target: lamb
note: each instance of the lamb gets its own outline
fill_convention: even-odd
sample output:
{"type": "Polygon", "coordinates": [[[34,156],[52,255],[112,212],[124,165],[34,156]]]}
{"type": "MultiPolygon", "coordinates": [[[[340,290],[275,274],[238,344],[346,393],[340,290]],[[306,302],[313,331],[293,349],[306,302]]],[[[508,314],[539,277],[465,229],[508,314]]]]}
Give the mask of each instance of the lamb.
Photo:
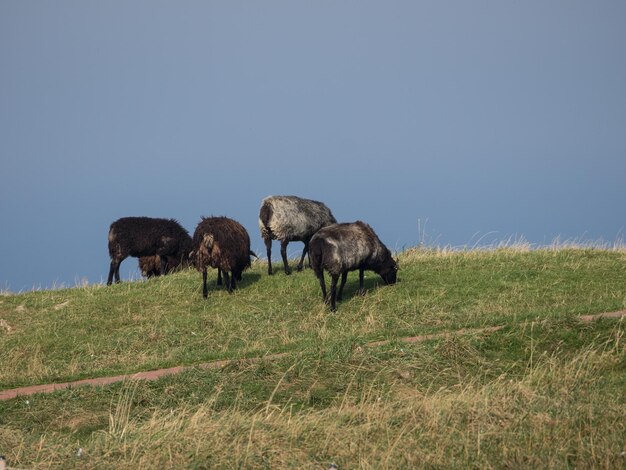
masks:
{"type": "Polygon", "coordinates": [[[229,293],[236,289],[236,281],[241,281],[243,271],[251,265],[251,256],[256,256],[250,249],[250,238],[245,228],[238,222],[226,217],[203,217],[195,230],[193,238],[193,256],[197,270],[203,273],[203,297],[208,298],[207,273],[207,267],[210,266],[218,269],[218,285],[220,285],[222,273],[229,293]]]}
{"type": "MultiPolygon", "coordinates": [[[[159,276],[162,274],[161,267],[161,261],[160,256],[157,255],[151,256],[140,257],[138,263],[141,274],[145,277],[149,278],[159,276]]],[[[167,270],[166,274],[175,270],[186,267],[189,265],[188,259],[183,259],[181,264],[181,260],[173,256],[167,256],[167,270]]]]}
{"type": "Polygon", "coordinates": [[[323,298],[326,303],[330,303],[331,311],[336,311],[336,301],[341,299],[347,276],[348,271],[359,269],[359,295],[365,295],[363,284],[365,270],[372,270],[381,276],[385,284],[394,284],[397,279],[398,266],[387,247],[383,244],[370,226],[360,220],[355,222],[331,225],[321,229],[313,236],[309,243],[311,262],[314,271],[320,283],[323,298]],[[331,276],[330,299],[327,295],[323,271],[325,268],[331,276]],[[338,293],[336,288],[340,274],[342,278],[338,293]]]}
{"type": "Polygon", "coordinates": [[[302,270],[305,256],[309,250],[309,242],[312,236],[321,228],[336,223],[336,220],[327,206],[320,202],[293,196],[268,196],[262,202],[259,217],[259,228],[267,250],[268,266],[268,274],[272,275],[271,250],[272,239],[278,239],[281,243],[281,253],[285,272],[288,276],[291,272],[288,263],[286,250],[289,241],[303,241],[304,247],[300,262],[297,267],[298,272],[302,270]]]}
{"type": "Polygon", "coordinates": [[[125,217],[119,219],[111,224],[108,236],[108,247],[111,260],[107,284],[111,286],[114,275],[116,283],[120,282],[119,268],[122,261],[129,256],[138,257],[153,256],[158,255],[160,259],[160,271],[164,273],[168,272],[168,257],[173,257],[180,263],[187,259],[192,249],[192,240],[188,233],[176,220],[144,217],[125,217]]]}

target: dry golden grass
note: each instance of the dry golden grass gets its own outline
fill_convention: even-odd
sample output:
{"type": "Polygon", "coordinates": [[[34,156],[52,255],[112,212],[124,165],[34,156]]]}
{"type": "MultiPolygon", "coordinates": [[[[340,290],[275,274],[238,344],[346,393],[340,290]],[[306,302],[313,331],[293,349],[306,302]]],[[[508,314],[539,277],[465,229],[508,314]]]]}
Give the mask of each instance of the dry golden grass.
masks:
{"type": "MultiPolygon", "coordinates": [[[[487,381],[469,377],[450,387],[416,386],[411,380],[411,364],[357,363],[342,395],[336,396],[329,407],[302,409],[289,401],[274,399],[290,368],[277,380],[269,397],[252,410],[236,398],[228,407],[218,406],[222,392],[218,385],[212,395],[199,405],[156,410],[137,415],[137,383],[130,382],[121,387],[111,402],[108,425],[85,442],[72,442],[71,438],[60,439],[52,433],[29,445],[26,435],[18,432],[3,442],[32,454],[34,467],[145,468],[327,468],[332,461],[340,468],[450,468],[466,467],[495,468],[618,468],[626,463],[622,454],[625,449],[624,397],[609,397],[594,385],[603,370],[624,358],[623,328],[616,328],[614,333],[620,339],[588,346],[567,359],[557,354],[541,354],[516,378],[506,375],[487,381]],[[358,374],[365,368],[372,373],[372,380],[357,386],[358,374]]],[[[464,360],[474,360],[480,355],[461,341],[450,340],[438,346],[444,354],[464,360]]]]}

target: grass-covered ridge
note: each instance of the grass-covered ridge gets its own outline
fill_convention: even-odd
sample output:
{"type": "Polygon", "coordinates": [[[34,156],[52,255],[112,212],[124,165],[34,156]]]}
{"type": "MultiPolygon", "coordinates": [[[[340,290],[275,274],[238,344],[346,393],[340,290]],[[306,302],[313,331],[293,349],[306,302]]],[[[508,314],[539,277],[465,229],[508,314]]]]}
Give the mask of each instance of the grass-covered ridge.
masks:
{"type": "Polygon", "coordinates": [[[471,327],[498,325],[530,319],[567,318],[579,314],[623,309],[626,301],[626,254],[618,251],[586,250],[548,250],[525,251],[507,249],[486,252],[474,251],[456,253],[410,250],[400,255],[400,282],[394,286],[384,286],[373,272],[366,277],[367,296],[355,296],[359,277],[353,273],[348,279],[345,298],[334,315],[322,304],[320,288],[311,270],[287,276],[280,272],[267,277],[264,263],[257,263],[245,274],[239,290],[232,295],[215,286],[215,270],[211,279],[212,288],[208,300],[202,300],[199,274],[192,270],[143,282],[128,282],[108,287],[101,285],[63,290],[34,292],[0,297],[0,350],[4,352],[0,368],[0,389],[33,384],[132,372],[181,364],[192,364],[219,358],[246,357],[286,351],[300,351],[341,344],[348,344],[471,327]]]}
{"type": "Polygon", "coordinates": [[[624,320],[602,320],[588,325],[576,320],[576,315],[626,309],[626,253],[622,250],[584,249],[507,249],[480,251],[409,250],[400,254],[399,284],[384,287],[373,273],[368,273],[366,297],[355,296],[359,276],[351,274],[338,313],[332,315],[322,303],[319,286],[311,270],[286,276],[281,272],[267,277],[264,263],[255,263],[233,296],[213,286],[208,300],[202,299],[198,272],[188,271],[149,281],[0,296],[0,390],[25,385],[125,373],[182,364],[192,365],[215,359],[249,357],[287,351],[279,361],[231,365],[223,370],[195,370],[151,383],[119,384],[100,389],[84,388],[0,403],[0,450],[13,466],[108,466],[133,469],[139,466],[274,467],[284,466],[326,468],[333,460],[342,468],[366,467],[463,466],[612,466],[625,464],[626,427],[623,418],[626,407],[626,349],[624,320]],[[379,348],[362,348],[368,341],[494,325],[506,326],[494,334],[461,336],[409,345],[394,342],[379,348]]]}

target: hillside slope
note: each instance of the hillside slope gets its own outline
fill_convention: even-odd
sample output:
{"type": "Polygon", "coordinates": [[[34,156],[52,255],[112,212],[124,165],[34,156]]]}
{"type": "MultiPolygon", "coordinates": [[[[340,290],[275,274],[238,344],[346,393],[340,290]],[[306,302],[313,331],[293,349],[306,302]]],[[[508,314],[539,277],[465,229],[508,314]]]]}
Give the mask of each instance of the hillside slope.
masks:
{"type": "Polygon", "coordinates": [[[504,466],[614,466],[624,464],[626,389],[625,320],[576,321],[577,315],[619,310],[626,308],[626,256],[623,251],[587,249],[534,250],[506,249],[490,251],[451,252],[411,250],[400,254],[399,284],[385,287],[371,272],[366,279],[367,295],[355,296],[359,276],[351,275],[337,314],[331,314],[322,302],[319,286],[311,271],[268,277],[261,262],[245,273],[241,288],[231,296],[213,286],[206,301],[202,299],[199,273],[188,271],[149,281],[0,296],[0,390],[18,386],[132,372],[182,364],[192,365],[215,359],[248,357],[287,352],[279,360],[234,364],[219,370],[192,370],[151,383],[124,383],[101,388],[84,388],[0,403],[0,450],[15,467],[149,466],[236,467],[327,467],[333,461],[341,467],[504,466]],[[504,326],[494,333],[443,337],[409,345],[393,341],[399,337],[490,326],[504,326]],[[365,342],[386,339],[392,341],[380,347],[362,348],[365,342]]]}

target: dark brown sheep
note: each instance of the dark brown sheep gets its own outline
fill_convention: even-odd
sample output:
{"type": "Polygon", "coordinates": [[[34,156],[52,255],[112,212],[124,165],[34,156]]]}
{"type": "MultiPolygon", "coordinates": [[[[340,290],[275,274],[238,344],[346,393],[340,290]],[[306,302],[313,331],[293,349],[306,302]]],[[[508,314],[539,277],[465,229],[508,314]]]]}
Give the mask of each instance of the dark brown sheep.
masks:
{"type": "Polygon", "coordinates": [[[300,262],[297,267],[298,272],[302,270],[305,257],[309,249],[309,242],[314,233],[324,226],[336,223],[336,220],[327,206],[320,202],[293,196],[268,196],[262,202],[259,215],[259,226],[261,234],[266,246],[268,261],[268,274],[273,274],[271,259],[271,245],[273,238],[281,241],[281,254],[286,274],[292,274],[288,264],[286,249],[289,241],[303,241],[304,247],[300,262]]]}
{"type": "Polygon", "coordinates": [[[397,277],[398,267],[389,250],[380,240],[371,227],[363,222],[357,221],[353,223],[344,223],[331,225],[321,229],[313,236],[309,244],[312,267],[319,280],[324,301],[330,304],[332,311],[336,311],[336,301],[341,299],[348,272],[359,269],[359,293],[364,296],[364,270],[372,270],[379,274],[386,284],[395,284],[397,277]],[[327,296],[323,271],[325,268],[331,276],[330,297],[327,296]],[[336,288],[340,274],[342,278],[338,293],[336,288]]]}
{"type": "Polygon", "coordinates": [[[187,259],[192,249],[192,241],[187,231],[174,219],[164,219],[144,217],[126,217],[119,219],[111,224],[108,236],[108,247],[111,261],[107,284],[111,284],[115,275],[115,282],[120,282],[119,268],[122,261],[129,256],[138,257],[152,256],[159,255],[161,264],[160,272],[168,272],[168,257],[173,257],[182,262],[187,259]]]}
{"type": "MultiPolygon", "coordinates": [[[[159,255],[152,256],[140,257],[138,261],[139,270],[143,276],[148,278],[160,276],[162,274],[161,267],[161,260],[159,255]]],[[[164,274],[168,274],[179,269],[189,266],[189,261],[186,259],[181,260],[173,256],[167,256],[167,272],[164,274]]]]}
{"type": "Polygon", "coordinates": [[[203,274],[203,297],[208,298],[207,271],[208,266],[218,269],[218,285],[220,284],[222,274],[229,293],[236,289],[236,281],[242,280],[242,272],[251,265],[251,255],[257,256],[250,251],[250,238],[244,227],[236,221],[225,217],[203,217],[195,230],[193,238],[193,255],[196,267],[203,274]]]}

